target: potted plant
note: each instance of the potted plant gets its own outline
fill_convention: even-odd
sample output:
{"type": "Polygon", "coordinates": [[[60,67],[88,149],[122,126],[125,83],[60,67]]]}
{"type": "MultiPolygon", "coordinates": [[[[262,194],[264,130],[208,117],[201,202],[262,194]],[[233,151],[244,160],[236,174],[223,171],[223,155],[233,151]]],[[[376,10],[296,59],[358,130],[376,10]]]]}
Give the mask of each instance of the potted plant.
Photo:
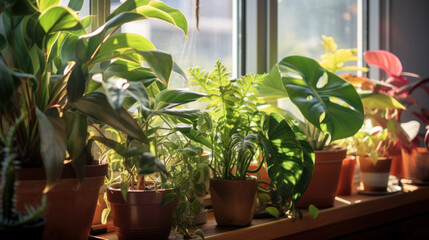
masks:
{"type": "Polygon", "coordinates": [[[4,238],[9,239],[16,238],[20,239],[25,238],[37,239],[39,240],[43,239],[43,228],[46,221],[42,216],[46,210],[46,199],[44,195],[41,206],[37,208],[27,205],[26,214],[16,211],[15,206],[16,178],[16,173],[14,144],[16,128],[24,118],[22,116],[9,131],[7,135],[3,135],[0,131],[0,137],[6,145],[0,152],[0,156],[2,157],[2,175],[1,183],[2,197],[1,201],[2,205],[2,211],[0,211],[0,235],[4,238]]]}
{"type": "MultiPolygon", "coordinates": [[[[298,201],[297,206],[306,207],[313,203],[316,207],[328,207],[333,206],[342,162],[346,155],[346,149],[337,147],[328,143],[352,136],[359,130],[363,123],[363,107],[359,96],[353,86],[343,79],[322,67],[318,62],[312,59],[300,56],[291,56],[285,58],[275,65],[268,76],[264,81],[259,91],[267,99],[288,97],[291,103],[288,110],[297,119],[301,121],[300,125],[315,152],[315,165],[312,180],[302,198],[298,201]]],[[[348,69],[340,63],[334,63],[335,68],[348,69]]],[[[346,52],[342,55],[346,57],[353,57],[353,51],[346,52]]],[[[331,53],[325,56],[329,59],[336,59],[335,54],[331,53]]],[[[326,48],[330,47],[336,49],[336,45],[332,46],[327,45],[326,48]]],[[[332,41],[325,41],[332,45],[332,41]]]]}
{"type": "Polygon", "coordinates": [[[233,226],[247,226],[251,224],[252,220],[257,181],[247,173],[256,173],[266,161],[271,182],[278,192],[281,199],[281,205],[291,212],[295,209],[295,204],[307,186],[311,175],[313,162],[312,150],[300,131],[291,123],[278,114],[268,115],[258,110],[256,103],[258,97],[256,87],[265,76],[250,74],[237,79],[230,79],[230,74],[221,62],[217,61],[214,66],[214,70],[210,72],[203,71],[199,68],[190,69],[191,82],[207,95],[202,101],[209,101],[206,110],[210,113],[206,120],[209,124],[207,129],[189,128],[180,130],[189,138],[204,145],[210,149],[212,155],[210,166],[213,172],[213,177],[210,181],[210,190],[214,213],[217,224],[233,226]],[[250,163],[257,159],[261,154],[263,160],[256,170],[249,170],[250,163]]]}
{"type": "Polygon", "coordinates": [[[364,129],[360,131],[353,137],[357,151],[357,161],[360,172],[361,187],[362,192],[386,192],[387,190],[389,175],[392,159],[389,155],[388,150],[391,145],[395,143],[396,137],[393,131],[390,131],[379,126],[366,130],[364,129]]]}
{"type": "Polygon", "coordinates": [[[107,165],[92,165],[93,159],[90,155],[91,142],[87,137],[88,127],[96,129],[99,123],[109,125],[140,141],[147,142],[147,138],[132,117],[122,106],[122,94],[127,86],[132,85],[128,90],[140,96],[139,85],[141,81],[131,84],[125,84],[124,79],[153,81],[156,72],[163,79],[169,78],[159,71],[157,63],[166,54],[156,51],[152,43],[142,36],[127,33],[113,34],[123,23],[148,18],[159,18],[178,27],[187,33],[186,19],[174,9],[160,2],[138,1],[127,1],[106,18],[106,24],[89,34],[85,31],[91,22],[91,17],[81,19],[76,13],[83,5],[71,0],[68,7],[59,6],[60,1],[45,2],[41,1],[17,0],[19,1],[3,1],[0,6],[5,34],[0,36],[2,55],[0,66],[2,72],[1,97],[1,132],[6,132],[15,122],[16,117],[25,114],[25,119],[17,130],[17,157],[22,168],[18,172],[18,178],[23,175],[27,180],[30,172],[37,172],[32,183],[25,184],[23,180],[17,190],[18,212],[23,210],[22,202],[37,204],[43,191],[47,192],[48,208],[46,214],[45,238],[54,239],[87,239],[99,189],[103,182],[107,169],[107,165]],[[57,198],[70,200],[69,206],[65,200],[54,201],[57,198]],[[142,67],[143,60],[150,68],[142,67]],[[52,216],[61,214],[56,220],[52,216]],[[31,190],[24,188],[29,185],[31,190]]]}

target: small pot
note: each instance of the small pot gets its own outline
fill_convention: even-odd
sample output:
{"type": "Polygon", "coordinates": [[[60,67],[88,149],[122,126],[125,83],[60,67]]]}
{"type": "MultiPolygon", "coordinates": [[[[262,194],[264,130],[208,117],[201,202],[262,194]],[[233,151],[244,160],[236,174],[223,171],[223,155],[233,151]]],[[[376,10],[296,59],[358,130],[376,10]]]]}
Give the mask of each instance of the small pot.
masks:
{"type": "Polygon", "coordinates": [[[113,222],[118,239],[167,239],[171,231],[171,226],[172,212],[175,205],[173,201],[161,208],[161,204],[165,196],[173,191],[172,189],[146,190],[128,190],[126,202],[123,198],[119,183],[108,185],[107,190],[107,197],[112,209],[113,218],[113,222]]]}
{"type": "Polygon", "coordinates": [[[419,148],[414,148],[410,153],[403,149],[402,152],[402,157],[404,169],[404,178],[413,180],[422,181],[429,181],[429,151],[425,148],[421,147],[419,148]]]}
{"type": "Polygon", "coordinates": [[[46,220],[43,218],[39,218],[37,221],[25,224],[21,226],[15,227],[4,227],[0,226],[0,235],[2,239],[23,239],[42,240],[43,238],[43,231],[46,220]]]}
{"type": "Polygon", "coordinates": [[[356,160],[355,156],[348,156],[343,160],[341,170],[340,177],[336,194],[340,196],[346,196],[351,195],[353,183],[354,175],[355,170],[356,160]]]}
{"type": "Polygon", "coordinates": [[[210,179],[210,190],[213,210],[216,221],[218,225],[229,226],[236,226],[240,227],[249,226],[253,219],[253,214],[256,195],[257,183],[256,179],[238,180],[210,179]]]}
{"type": "Polygon", "coordinates": [[[383,192],[387,190],[390,168],[391,168],[392,158],[390,157],[379,157],[375,166],[372,160],[369,156],[357,156],[358,165],[360,172],[359,174],[361,182],[364,191],[375,192],[383,192]]]}
{"type": "Polygon", "coordinates": [[[308,187],[300,199],[296,203],[297,208],[307,208],[311,204],[312,204],[319,208],[332,207],[334,203],[342,165],[342,162],[346,156],[347,150],[345,149],[338,149],[334,150],[315,151],[315,163],[312,178],[308,187]]]}

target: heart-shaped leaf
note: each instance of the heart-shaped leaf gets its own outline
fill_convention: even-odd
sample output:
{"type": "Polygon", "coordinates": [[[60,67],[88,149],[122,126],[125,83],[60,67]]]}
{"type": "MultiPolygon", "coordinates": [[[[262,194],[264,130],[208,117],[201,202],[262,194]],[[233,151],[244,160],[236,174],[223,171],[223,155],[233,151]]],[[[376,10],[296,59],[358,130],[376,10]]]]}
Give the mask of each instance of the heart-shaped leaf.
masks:
{"type": "Polygon", "coordinates": [[[320,66],[315,60],[300,56],[285,57],[277,66],[282,77],[276,81],[283,81],[286,90],[291,101],[296,105],[307,120],[315,126],[323,131],[330,132],[332,141],[352,136],[361,128],[364,119],[362,102],[354,87],[350,83],[334,74],[327,71],[320,66]]]}

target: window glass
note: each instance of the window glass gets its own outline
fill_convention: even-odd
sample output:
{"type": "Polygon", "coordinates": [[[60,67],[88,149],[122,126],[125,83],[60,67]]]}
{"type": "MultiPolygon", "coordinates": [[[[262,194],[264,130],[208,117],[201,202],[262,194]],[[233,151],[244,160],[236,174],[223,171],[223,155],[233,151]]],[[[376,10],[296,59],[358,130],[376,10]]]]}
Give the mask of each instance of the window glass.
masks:
{"type": "Polygon", "coordinates": [[[339,48],[357,48],[357,0],[302,0],[298,1],[294,0],[278,0],[278,56],[279,60],[291,55],[301,55],[317,59],[324,53],[324,49],[320,43],[322,34],[333,37],[339,48]]]}
{"type": "MultiPolygon", "coordinates": [[[[196,25],[195,1],[164,0],[163,2],[170,6],[182,10],[188,21],[189,36],[187,41],[182,31],[169,24],[156,19],[147,19],[126,24],[121,29],[122,32],[131,32],[140,34],[150,40],[159,49],[171,53],[174,59],[183,70],[192,67],[199,66],[204,69],[211,70],[216,60],[221,59],[230,70],[232,70],[232,32],[233,28],[232,9],[232,0],[200,0],[199,32],[196,27],[196,25]]],[[[111,0],[111,12],[120,5],[123,0],[111,0]]],[[[173,80],[171,81],[172,87],[185,87],[182,83],[173,80]]]]}

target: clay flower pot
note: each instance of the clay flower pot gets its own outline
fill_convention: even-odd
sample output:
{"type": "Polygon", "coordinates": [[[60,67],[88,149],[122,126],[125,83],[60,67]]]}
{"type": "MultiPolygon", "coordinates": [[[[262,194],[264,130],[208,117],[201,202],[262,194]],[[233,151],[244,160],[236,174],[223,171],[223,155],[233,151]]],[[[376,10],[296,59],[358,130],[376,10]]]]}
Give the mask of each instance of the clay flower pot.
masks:
{"type": "Polygon", "coordinates": [[[126,202],[122,196],[119,183],[115,183],[107,187],[107,197],[112,209],[113,218],[113,222],[118,239],[167,239],[171,231],[171,226],[172,212],[175,204],[173,200],[165,206],[161,208],[161,204],[165,196],[174,190],[170,189],[146,190],[128,190],[126,202]]]}
{"type": "Polygon", "coordinates": [[[257,182],[255,179],[239,180],[210,179],[210,190],[213,210],[216,221],[218,225],[229,226],[237,226],[242,227],[250,225],[253,219],[254,204],[256,196],[257,182]]]}
{"type": "Polygon", "coordinates": [[[392,158],[388,157],[382,157],[378,158],[377,162],[374,166],[372,159],[368,156],[357,156],[358,168],[359,166],[361,183],[363,186],[363,190],[370,192],[383,192],[387,190],[389,176],[392,160],[392,158]]]}
{"type": "Polygon", "coordinates": [[[424,182],[429,181],[429,154],[428,150],[424,147],[418,147],[420,148],[415,148],[410,152],[405,151],[407,150],[402,149],[402,156],[404,171],[404,178],[412,180],[419,182],[424,182]]]}
{"type": "Polygon", "coordinates": [[[312,178],[308,187],[300,199],[297,201],[296,206],[300,208],[307,208],[311,204],[312,204],[319,208],[329,207],[333,206],[335,199],[335,195],[337,190],[342,164],[342,162],[346,156],[347,150],[345,149],[338,149],[336,150],[315,151],[315,164],[312,178]]]}
{"type": "Polygon", "coordinates": [[[356,161],[356,157],[354,156],[348,156],[343,160],[342,164],[340,176],[337,190],[336,195],[343,196],[351,195],[353,183],[355,169],[356,161]]]}
{"type": "MultiPolygon", "coordinates": [[[[100,187],[104,184],[104,179],[107,172],[107,164],[100,165],[96,164],[86,166],[85,177],[80,184],[71,165],[69,164],[65,165],[60,179],[53,189],[47,193],[47,210],[44,216],[46,220],[44,228],[44,239],[48,240],[68,240],[87,240],[89,236],[91,225],[95,210],[100,187]]],[[[16,209],[21,212],[25,212],[25,205],[39,206],[41,202],[43,191],[46,185],[45,169],[41,168],[22,168],[17,170],[17,176],[19,183],[16,196],[17,200],[16,209]]]]}

